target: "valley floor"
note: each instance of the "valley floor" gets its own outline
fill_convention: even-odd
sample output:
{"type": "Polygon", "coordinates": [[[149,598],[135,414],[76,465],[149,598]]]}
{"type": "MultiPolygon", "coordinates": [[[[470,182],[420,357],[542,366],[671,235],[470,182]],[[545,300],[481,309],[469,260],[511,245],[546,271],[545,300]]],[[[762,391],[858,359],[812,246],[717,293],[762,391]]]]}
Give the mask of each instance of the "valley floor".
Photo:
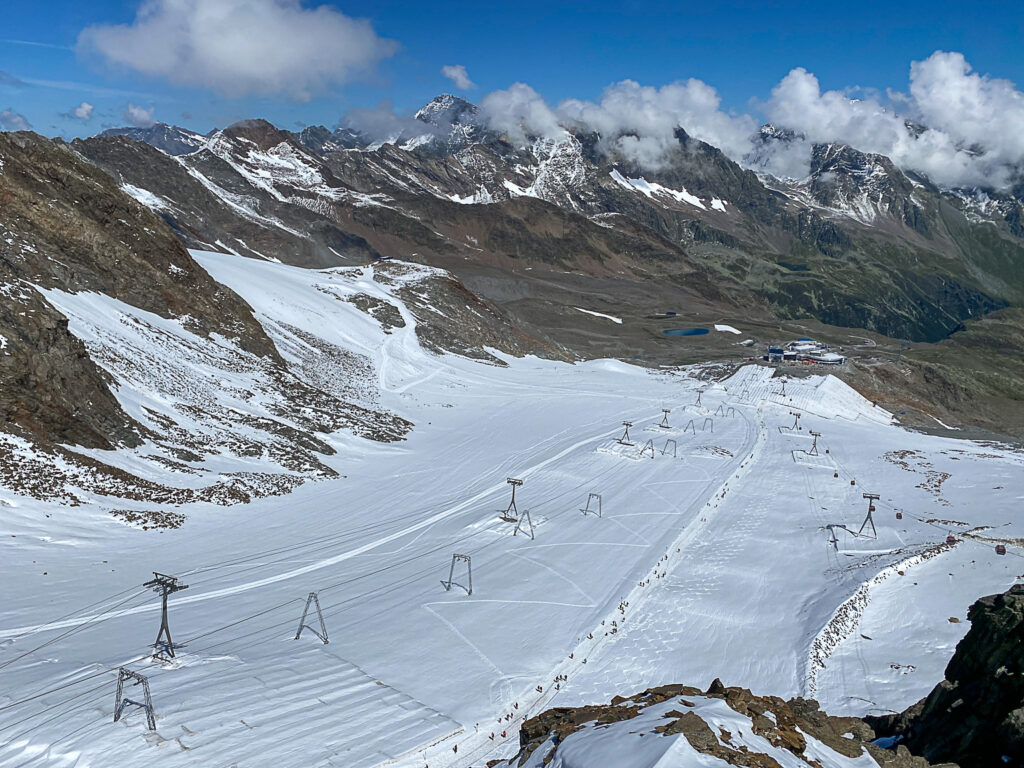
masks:
{"type": "MultiPolygon", "coordinates": [[[[338,452],[321,460],[340,476],[301,485],[293,493],[236,506],[184,505],[185,523],[176,530],[145,531],[116,522],[97,495],[77,507],[33,500],[0,488],[0,766],[478,766],[516,751],[519,722],[547,707],[600,702],[662,683],[708,684],[715,677],[761,694],[814,696],[833,714],[863,714],[902,709],[932,689],[966,627],[966,608],[978,596],[1004,590],[1024,572],[1020,502],[1024,494],[1024,457],[1004,448],[907,432],[835,378],[770,379],[771,370],[751,365],[716,383],[701,378],[701,368],[655,372],[608,360],[576,364],[507,358],[507,369],[425,351],[417,344],[414,319],[388,333],[365,329],[358,309],[328,296],[310,280],[369,283],[370,268],[318,273],[228,256],[195,254],[206,270],[244,296],[266,327],[285,322],[371,360],[378,405],[416,424],[405,442],[377,443],[340,431],[325,438],[338,452]],[[147,658],[160,621],[158,598],[140,586],[155,571],[178,576],[189,587],[169,601],[178,659],[165,667],[147,658]],[[150,734],[137,708],[112,723],[116,670],[124,665],[149,677],[158,729],[150,734]],[[317,591],[330,641],[296,630],[308,593],[317,591]],[[455,552],[472,557],[472,592],[443,588],[455,552]],[[524,480],[515,497],[524,522],[520,530],[498,518],[511,497],[506,477],[524,480]],[[880,494],[872,517],[878,536],[856,535],[868,509],[862,493],[880,494]],[[580,514],[591,493],[601,494],[601,516],[580,514]],[[617,442],[628,420],[633,446],[617,442]],[[670,428],[658,426],[667,408],[670,428]]],[[[467,583],[459,562],[454,581],[467,583]]]]}

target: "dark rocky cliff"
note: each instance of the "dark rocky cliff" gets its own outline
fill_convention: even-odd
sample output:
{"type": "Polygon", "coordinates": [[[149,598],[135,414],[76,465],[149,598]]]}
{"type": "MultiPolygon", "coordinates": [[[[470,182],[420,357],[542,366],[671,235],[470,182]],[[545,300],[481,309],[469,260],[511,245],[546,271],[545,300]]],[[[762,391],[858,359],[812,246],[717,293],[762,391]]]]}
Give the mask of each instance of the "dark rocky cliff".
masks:
{"type": "Polygon", "coordinates": [[[279,360],[277,351],[243,300],[216,282],[194,262],[177,237],[153,212],[121,191],[113,179],[62,145],[28,132],[0,134],[0,334],[5,340],[0,356],[0,415],[6,428],[15,428],[37,440],[74,443],[97,448],[139,443],[139,429],[110,394],[106,375],[91,360],[82,342],[69,333],[67,320],[44,300],[37,288],[77,292],[94,290],[167,318],[182,317],[193,330],[204,335],[217,334],[237,340],[242,349],[272,360],[279,360]]]}
{"type": "Polygon", "coordinates": [[[901,714],[867,719],[880,733],[898,736],[914,752],[930,759],[955,761],[966,768],[982,768],[1024,765],[1024,584],[1018,584],[1005,593],[982,598],[971,607],[968,616],[972,625],[946,668],[946,679],[939,683],[927,697],[901,714]]]}

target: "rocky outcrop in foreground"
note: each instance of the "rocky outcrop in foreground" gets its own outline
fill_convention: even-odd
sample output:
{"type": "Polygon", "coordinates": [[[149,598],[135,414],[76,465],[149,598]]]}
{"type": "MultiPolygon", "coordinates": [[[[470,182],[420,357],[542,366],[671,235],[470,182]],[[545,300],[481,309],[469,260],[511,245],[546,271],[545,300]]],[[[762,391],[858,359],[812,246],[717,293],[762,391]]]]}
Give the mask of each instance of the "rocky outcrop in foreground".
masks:
{"type": "Polygon", "coordinates": [[[981,598],[968,611],[972,627],[960,643],[946,669],[945,677],[927,697],[901,714],[866,720],[880,733],[897,737],[913,751],[934,760],[951,760],[968,767],[1024,766],[1024,584],[1018,584],[1005,593],[981,598]]]}
{"type": "Polygon", "coordinates": [[[870,760],[883,768],[928,768],[929,763],[901,745],[890,751],[871,744],[876,735],[864,721],[853,717],[833,717],[822,712],[814,700],[756,696],[744,688],[725,687],[717,679],[706,692],[679,684],[654,688],[629,698],[615,697],[609,705],[551,709],[525,722],[520,733],[521,751],[514,759],[494,764],[500,768],[541,768],[593,768],[597,766],[708,766],[727,765],[774,768],[807,764],[819,768],[862,767],[870,760]]]}

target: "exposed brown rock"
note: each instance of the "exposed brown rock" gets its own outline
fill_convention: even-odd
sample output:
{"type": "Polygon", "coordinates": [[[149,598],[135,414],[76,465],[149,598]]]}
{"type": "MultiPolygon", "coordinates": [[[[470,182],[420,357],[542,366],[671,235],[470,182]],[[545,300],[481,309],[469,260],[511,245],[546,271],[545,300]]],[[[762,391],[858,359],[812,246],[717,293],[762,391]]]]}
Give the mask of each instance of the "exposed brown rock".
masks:
{"type": "Polygon", "coordinates": [[[0,354],[0,418],[7,429],[13,428],[38,441],[75,443],[105,449],[116,444],[139,444],[141,428],[122,410],[110,392],[106,375],[90,360],[83,344],[69,333],[66,319],[49,305],[32,286],[75,292],[97,291],[163,317],[186,317],[190,329],[202,334],[220,333],[256,355],[277,360],[277,351],[243,300],[202,271],[162,219],[121,191],[113,179],[62,145],[28,132],[0,133],[0,333],[9,341],[0,354]]]}
{"type": "MultiPolygon", "coordinates": [[[[753,752],[746,746],[733,740],[733,735],[723,729],[717,733],[696,711],[685,709],[694,705],[684,697],[706,697],[722,699],[734,711],[751,718],[754,732],[776,747],[785,749],[811,766],[820,765],[805,754],[807,745],[806,734],[842,755],[853,758],[868,752],[882,768],[929,768],[928,760],[912,755],[904,748],[890,751],[870,745],[876,735],[865,722],[857,718],[830,716],[820,710],[816,701],[798,698],[787,701],[774,696],[758,696],[743,688],[726,686],[716,679],[705,693],[689,686],[673,685],[650,689],[630,697],[616,696],[609,705],[551,709],[525,722],[520,732],[521,751],[511,765],[521,765],[557,731],[560,743],[589,723],[598,725],[631,720],[651,706],[677,698],[682,708],[669,709],[664,716],[666,721],[652,730],[660,735],[683,735],[695,750],[719,758],[731,765],[753,768],[778,768],[778,762],[769,755],[753,752]]],[[[557,755],[557,746],[543,758],[545,765],[557,755]]]]}

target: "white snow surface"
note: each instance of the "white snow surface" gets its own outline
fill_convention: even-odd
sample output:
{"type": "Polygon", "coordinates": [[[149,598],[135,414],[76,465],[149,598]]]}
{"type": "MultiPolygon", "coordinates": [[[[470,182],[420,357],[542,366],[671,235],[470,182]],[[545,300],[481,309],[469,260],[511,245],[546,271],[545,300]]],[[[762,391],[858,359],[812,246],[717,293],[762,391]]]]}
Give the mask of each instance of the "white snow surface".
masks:
{"type": "Polygon", "coordinates": [[[139,188],[124,182],[121,186],[121,190],[142,204],[151,209],[156,211],[165,210],[169,210],[171,207],[166,200],[144,189],[139,188]]]}
{"type": "MultiPolygon", "coordinates": [[[[263,766],[474,766],[515,753],[521,720],[551,706],[597,703],[663,683],[744,685],[761,694],[814,696],[836,714],[900,710],[932,689],[967,626],[965,611],[974,598],[1008,588],[1021,570],[1019,547],[997,557],[991,539],[1021,537],[1024,457],[999,446],[908,432],[835,377],[789,379],[784,397],[769,368],[747,365],[719,384],[701,378],[701,367],[654,372],[607,359],[575,364],[505,357],[508,369],[425,351],[417,342],[414,319],[390,285],[423,275],[421,266],[398,278],[367,267],[315,271],[221,254],[193,252],[202,268],[246,299],[285,357],[307,364],[312,355],[294,328],[365,359],[372,370],[370,402],[416,423],[406,441],[382,445],[342,431],[321,437],[337,452],[323,459],[340,477],[302,485],[290,494],[226,508],[198,502],[175,509],[188,517],[177,530],[144,531],[111,518],[109,499],[87,492],[80,507],[37,501],[0,487],[0,766],[263,766]],[[147,658],[159,623],[159,600],[140,586],[154,571],[179,576],[190,588],[170,598],[170,625],[181,648],[175,665],[164,667],[147,658]],[[116,670],[122,664],[149,677],[158,730],[150,734],[137,708],[112,723],[116,670]],[[397,305],[407,326],[388,332],[344,297],[362,292],[397,305]],[[331,643],[295,631],[307,594],[318,591],[331,643]],[[506,477],[522,478],[516,505],[533,520],[535,539],[497,519],[510,497],[506,477]],[[472,555],[473,592],[443,588],[453,553],[472,555]],[[874,514],[877,538],[854,535],[866,514],[862,491],[882,494],[874,514]],[[602,494],[603,517],[579,514],[590,492],[602,494]],[[633,422],[633,447],[618,443],[623,419],[633,422]],[[812,456],[810,429],[822,433],[812,456]],[[669,408],[670,428],[656,426],[669,408]]],[[[137,344],[168,344],[153,360],[184,344],[196,356],[181,364],[181,386],[200,380],[225,407],[273,407],[268,393],[245,405],[246,375],[227,340],[192,337],[183,321],[144,317],[150,328],[138,327],[139,312],[96,294],[45,294],[70,316],[72,333],[101,334],[125,325],[137,344]],[[220,377],[229,380],[230,395],[217,394],[220,377]]],[[[120,372],[115,393],[134,416],[163,399],[120,372]]],[[[224,456],[196,465],[206,475],[245,465],[279,471],[267,458],[224,456]]],[[[181,487],[201,480],[149,464],[146,475],[181,487]]],[[[140,473],[141,452],[116,451],[101,458],[140,473]]],[[[702,765],[678,739],[667,765],[702,765]]]]}
{"type": "Polygon", "coordinates": [[[734,333],[732,334],[740,335],[741,332],[733,326],[724,324],[715,324],[714,326],[716,331],[723,332],[734,333]]]}
{"type": "Polygon", "coordinates": [[[573,307],[578,311],[590,315],[607,319],[617,324],[622,324],[622,319],[614,316],[590,310],[583,309],[578,307],[573,307]]]}
{"type": "MultiPolygon", "coordinates": [[[[684,202],[705,210],[707,208],[698,197],[688,192],[685,188],[681,190],[675,190],[654,182],[648,182],[644,177],[636,178],[627,178],[617,170],[612,170],[609,175],[616,183],[625,188],[640,192],[649,198],[656,196],[668,196],[679,202],[684,202]]],[[[711,205],[715,208],[724,212],[724,206],[721,201],[716,198],[711,205]]]]}

